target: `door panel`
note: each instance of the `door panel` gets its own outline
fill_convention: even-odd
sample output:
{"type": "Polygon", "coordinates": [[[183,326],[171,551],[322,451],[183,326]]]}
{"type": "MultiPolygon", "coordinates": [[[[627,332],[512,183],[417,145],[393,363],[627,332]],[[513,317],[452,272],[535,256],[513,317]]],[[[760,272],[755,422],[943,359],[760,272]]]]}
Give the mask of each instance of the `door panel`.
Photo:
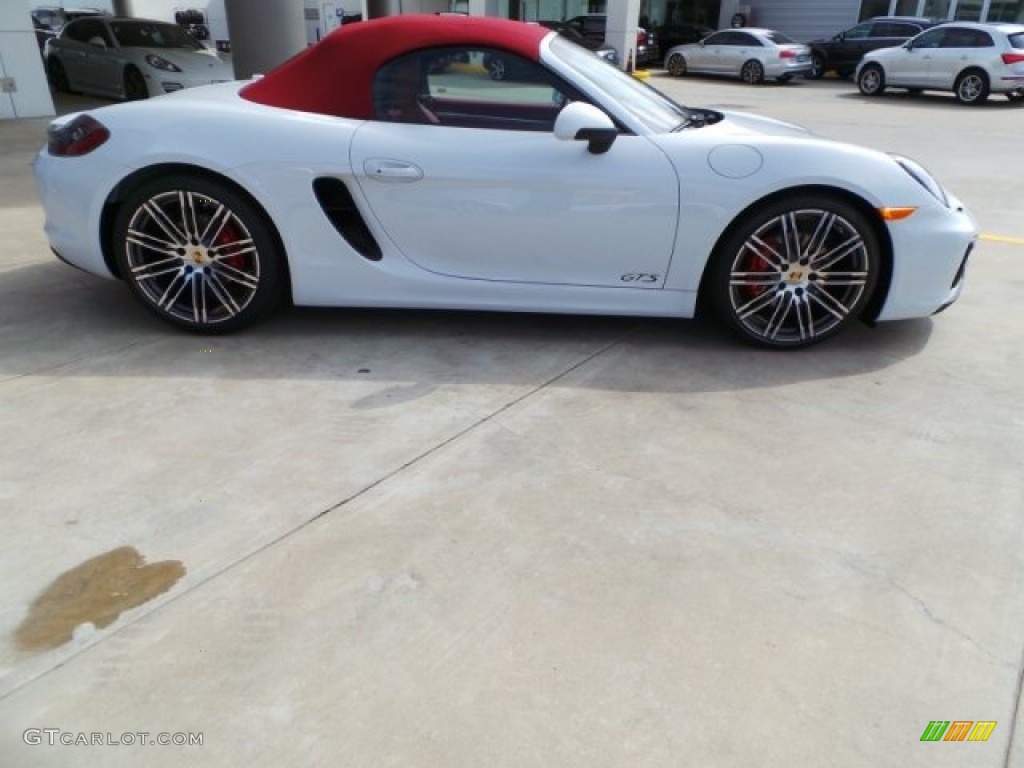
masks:
{"type": "Polygon", "coordinates": [[[424,269],[453,277],[502,281],[655,288],[663,284],[674,242],[678,212],[678,181],[667,157],[644,137],[620,136],[606,154],[592,155],[584,142],[558,140],[549,132],[502,130],[399,124],[369,121],[355,133],[350,157],[361,191],[378,221],[404,256],[424,269]],[[623,275],[649,275],[647,281],[623,280],[623,275]]]}

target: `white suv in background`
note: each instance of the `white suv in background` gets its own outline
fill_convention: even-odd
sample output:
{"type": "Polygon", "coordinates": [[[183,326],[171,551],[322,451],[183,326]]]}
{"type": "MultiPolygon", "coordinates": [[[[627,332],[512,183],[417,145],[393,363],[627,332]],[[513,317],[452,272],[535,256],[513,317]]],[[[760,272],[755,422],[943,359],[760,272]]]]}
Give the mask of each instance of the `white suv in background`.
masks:
{"type": "Polygon", "coordinates": [[[953,22],[930,28],[898,47],[881,49],[866,54],[856,70],[856,81],[861,93],[870,96],[880,95],[887,87],[907,88],[912,93],[927,90],[952,91],[959,102],[966,104],[981,104],[992,93],[1004,93],[1011,101],[1024,101],[1024,25],[953,22]]]}

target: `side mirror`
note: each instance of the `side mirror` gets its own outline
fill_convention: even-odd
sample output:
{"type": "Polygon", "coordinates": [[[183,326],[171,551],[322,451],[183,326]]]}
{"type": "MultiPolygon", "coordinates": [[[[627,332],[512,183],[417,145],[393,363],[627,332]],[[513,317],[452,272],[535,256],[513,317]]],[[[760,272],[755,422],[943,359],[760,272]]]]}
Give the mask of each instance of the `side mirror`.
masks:
{"type": "Polygon", "coordinates": [[[608,151],[618,135],[618,130],[612,121],[605,113],[593,106],[584,102],[576,101],[567,105],[559,112],[554,125],[554,136],[562,141],[588,141],[588,151],[594,154],[601,154],[608,151]]]}
{"type": "Polygon", "coordinates": [[[98,36],[94,36],[88,40],[89,45],[100,48],[104,49],[108,48],[106,42],[102,37],[98,36]]]}

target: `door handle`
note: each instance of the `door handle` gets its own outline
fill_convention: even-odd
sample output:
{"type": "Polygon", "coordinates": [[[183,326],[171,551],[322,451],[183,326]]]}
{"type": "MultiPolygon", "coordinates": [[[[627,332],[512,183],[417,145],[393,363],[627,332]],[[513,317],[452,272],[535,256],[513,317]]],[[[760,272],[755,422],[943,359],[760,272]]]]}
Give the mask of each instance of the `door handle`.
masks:
{"type": "Polygon", "coordinates": [[[385,182],[412,182],[422,179],[424,175],[422,169],[411,163],[395,160],[376,158],[369,158],[364,163],[364,171],[369,178],[385,182]]]}

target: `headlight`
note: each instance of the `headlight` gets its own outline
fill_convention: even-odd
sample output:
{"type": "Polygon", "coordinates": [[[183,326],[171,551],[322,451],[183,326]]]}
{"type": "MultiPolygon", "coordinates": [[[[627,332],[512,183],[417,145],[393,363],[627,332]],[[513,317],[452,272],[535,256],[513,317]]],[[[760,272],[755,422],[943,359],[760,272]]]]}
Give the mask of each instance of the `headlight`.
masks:
{"type": "Polygon", "coordinates": [[[905,157],[897,155],[891,155],[892,159],[909,175],[945,206],[949,208],[949,203],[945,191],[932,175],[921,166],[915,162],[905,157]]]}
{"type": "Polygon", "coordinates": [[[181,72],[182,70],[175,64],[159,56],[153,54],[145,55],[146,62],[156,69],[172,72],[181,72]]]}

